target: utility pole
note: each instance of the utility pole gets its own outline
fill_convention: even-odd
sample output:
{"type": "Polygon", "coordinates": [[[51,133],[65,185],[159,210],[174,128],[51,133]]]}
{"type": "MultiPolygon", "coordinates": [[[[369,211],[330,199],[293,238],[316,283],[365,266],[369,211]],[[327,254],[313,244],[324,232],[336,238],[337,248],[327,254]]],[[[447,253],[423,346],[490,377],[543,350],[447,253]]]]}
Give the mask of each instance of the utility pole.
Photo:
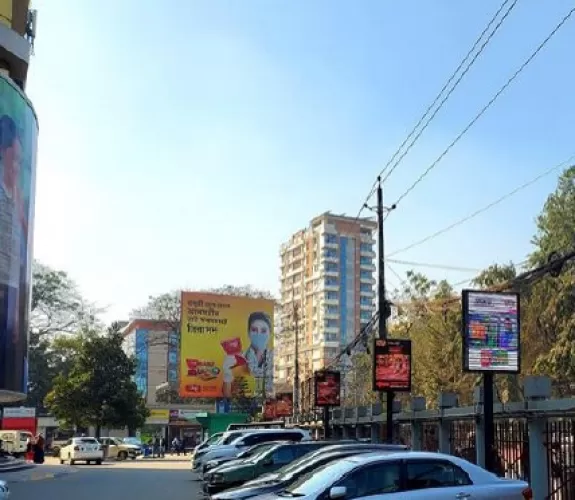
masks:
{"type": "MultiPolygon", "coordinates": [[[[376,209],[377,213],[378,229],[378,335],[379,339],[387,339],[388,335],[387,324],[387,320],[391,313],[389,303],[386,298],[385,277],[384,230],[383,226],[384,218],[383,193],[382,188],[381,177],[377,178],[377,205],[376,209]]],[[[393,443],[393,403],[394,395],[393,391],[386,391],[386,440],[389,444],[393,443]]],[[[383,402],[383,393],[380,394],[383,402]]],[[[395,209],[393,205],[389,210],[395,209]]]]}
{"type": "Polygon", "coordinates": [[[299,305],[294,302],[293,309],[293,320],[294,342],[294,376],[293,399],[293,410],[294,416],[299,415],[300,409],[300,401],[299,394],[300,390],[299,363],[299,305]]]}

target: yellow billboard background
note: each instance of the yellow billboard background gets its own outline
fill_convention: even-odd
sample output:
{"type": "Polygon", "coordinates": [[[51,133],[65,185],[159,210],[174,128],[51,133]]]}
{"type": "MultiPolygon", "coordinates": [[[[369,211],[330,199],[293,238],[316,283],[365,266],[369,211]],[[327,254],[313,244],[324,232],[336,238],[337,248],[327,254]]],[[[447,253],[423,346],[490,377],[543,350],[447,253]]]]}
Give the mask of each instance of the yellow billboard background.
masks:
{"type": "Polygon", "coordinates": [[[208,398],[226,398],[255,395],[263,383],[262,377],[270,377],[273,372],[273,320],[274,304],[273,300],[193,292],[183,292],[181,304],[180,381],[179,393],[183,397],[208,398]]]}
{"type": "Polygon", "coordinates": [[[5,25],[10,27],[12,26],[13,4],[13,0],[0,0],[0,22],[5,25]]]}

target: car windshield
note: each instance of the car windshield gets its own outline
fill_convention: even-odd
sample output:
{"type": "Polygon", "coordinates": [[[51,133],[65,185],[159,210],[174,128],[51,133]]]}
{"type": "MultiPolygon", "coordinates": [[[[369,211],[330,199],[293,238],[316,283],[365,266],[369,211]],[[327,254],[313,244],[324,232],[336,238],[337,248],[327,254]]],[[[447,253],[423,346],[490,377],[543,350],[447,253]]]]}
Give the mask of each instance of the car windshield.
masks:
{"type": "Polygon", "coordinates": [[[77,440],[79,443],[86,444],[98,444],[98,443],[95,438],[81,438],[77,440]]]}
{"type": "Polygon", "coordinates": [[[222,445],[228,445],[230,444],[237,439],[241,437],[244,433],[242,432],[232,432],[228,434],[229,435],[223,437],[222,440],[217,443],[217,444],[222,445]]]}
{"type": "Polygon", "coordinates": [[[329,486],[332,482],[343,476],[353,468],[354,463],[347,460],[338,460],[338,461],[326,464],[317,468],[311,470],[298,479],[285,490],[286,496],[307,496],[321,488],[329,486]]]}
{"type": "Polygon", "coordinates": [[[277,447],[282,446],[277,443],[273,443],[264,449],[258,450],[260,451],[253,456],[249,458],[249,462],[254,463],[258,462],[259,461],[265,456],[267,456],[271,454],[277,447]]]}
{"type": "Polygon", "coordinates": [[[218,442],[222,439],[223,435],[222,433],[218,433],[214,434],[202,442],[201,445],[209,445],[214,444],[218,442]]]}
{"type": "Polygon", "coordinates": [[[123,439],[123,442],[127,444],[135,445],[139,446],[142,444],[140,440],[138,438],[132,437],[128,437],[123,439]]]}
{"type": "Polygon", "coordinates": [[[238,455],[238,458],[245,459],[252,459],[257,456],[261,453],[266,451],[270,449],[271,447],[275,446],[275,443],[265,443],[261,444],[255,445],[243,452],[238,455]]]}

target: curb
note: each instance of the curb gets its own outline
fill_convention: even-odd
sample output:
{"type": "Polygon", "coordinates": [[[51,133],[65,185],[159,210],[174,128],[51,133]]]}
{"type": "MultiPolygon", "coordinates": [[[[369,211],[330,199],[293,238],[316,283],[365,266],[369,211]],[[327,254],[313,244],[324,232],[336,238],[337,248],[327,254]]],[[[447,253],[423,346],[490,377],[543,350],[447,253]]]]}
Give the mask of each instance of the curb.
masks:
{"type": "Polygon", "coordinates": [[[79,471],[76,469],[69,469],[65,471],[51,472],[44,472],[40,469],[38,469],[28,476],[22,477],[16,477],[11,479],[7,478],[6,481],[9,483],[21,483],[37,481],[49,480],[53,480],[62,477],[70,475],[79,471]]]}
{"type": "Polygon", "coordinates": [[[20,471],[34,468],[35,464],[22,463],[22,464],[15,465],[7,467],[0,467],[0,475],[3,473],[7,473],[20,471]]]}

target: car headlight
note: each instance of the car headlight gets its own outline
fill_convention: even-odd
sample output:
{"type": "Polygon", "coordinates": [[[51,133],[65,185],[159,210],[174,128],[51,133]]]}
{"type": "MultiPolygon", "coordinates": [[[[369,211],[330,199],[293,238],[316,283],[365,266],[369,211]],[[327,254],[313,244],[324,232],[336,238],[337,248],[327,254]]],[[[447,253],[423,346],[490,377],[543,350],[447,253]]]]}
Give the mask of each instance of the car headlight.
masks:
{"type": "Polygon", "coordinates": [[[7,483],[0,481],[0,493],[4,493],[8,494],[9,493],[9,489],[7,483]]]}
{"type": "Polygon", "coordinates": [[[224,481],[224,475],[219,473],[217,473],[210,476],[210,482],[213,483],[223,483],[224,481]]]}

